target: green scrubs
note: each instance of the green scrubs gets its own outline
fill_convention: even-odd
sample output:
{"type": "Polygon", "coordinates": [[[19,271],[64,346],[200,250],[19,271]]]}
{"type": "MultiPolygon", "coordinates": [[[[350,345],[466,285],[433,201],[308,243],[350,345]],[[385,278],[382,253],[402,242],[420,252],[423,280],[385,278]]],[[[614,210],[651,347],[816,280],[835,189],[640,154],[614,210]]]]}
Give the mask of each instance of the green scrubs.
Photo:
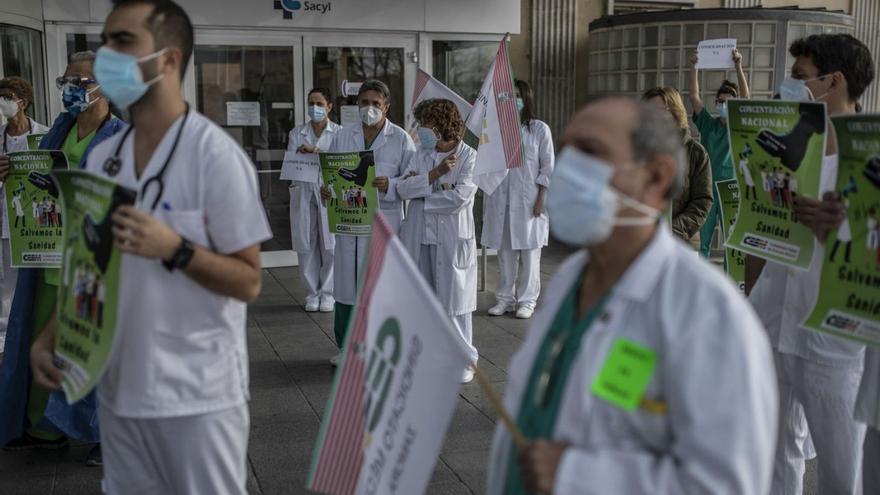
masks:
{"type": "MultiPolygon", "coordinates": [[[[602,312],[608,297],[607,293],[581,320],[577,316],[577,307],[580,279],[573,285],[559,310],[536,355],[525,387],[517,417],[517,423],[524,436],[529,439],[551,439],[554,433],[556,421],[562,401],[568,376],[579,353],[583,336],[589,329],[596,317],[602,312]]],[[[523,486],[515,444],[509,456],[506,480],[505,495],[523,495],[527,494],[523,486]]]]}
{"type": "MultiPolygon", "coordinates": [[[[708,152],[712,171],[712,177],[714,182],[731,179],[735,177],[729,142],[728,131],[726,124],[722,123],[721,118],[713,117],[704,107],[701,112],[694,117],[694,123],[701,136],[700,142],[708,152]]],[[[720,200],[713,186],[713,203],[707,219],[700,231],[701,252],[704,257],[710,256],[712,238],[714,234],[717,223],[720,219],[720,200]]]]}
{"type": "MultiPolygon", "coordinates": [[[[60,278],[60,269],[42,269],[38,276],[34,295],[32,321],[31,342],[36,341],[49,320],[57,300],[57,294],[60,278]]],[[[66,137],[62,149],[68,160],[71,169],[78,169],[82,158],[97,131],[92,132],[81,140],[78,139],[78,125],[75,124],[66,137]]],[[[43,417],[49,396],[48,391],[32,383],[27,408],[27,415],[30,425],[37,425],[43,417]]],[[[53,440],[61,437],[59,435],[43,431],[33,427],[26,432],[31,436],[45,440],[53,440]]]]}

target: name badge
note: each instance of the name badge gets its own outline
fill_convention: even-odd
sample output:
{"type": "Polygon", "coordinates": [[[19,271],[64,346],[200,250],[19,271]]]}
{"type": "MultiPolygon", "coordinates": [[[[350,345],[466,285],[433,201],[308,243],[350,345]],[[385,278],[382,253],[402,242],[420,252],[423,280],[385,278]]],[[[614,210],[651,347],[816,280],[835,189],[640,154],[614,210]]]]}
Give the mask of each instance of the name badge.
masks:
{"type": "Polygon", "coordinates": [[[635,411],[641,403],[645,392],[653,375],[656,363],[656,354],[652,350],[625,338],[620,338],[614,342],[602,367],[591,385],[591,390],[594,395],[614,405],[629,411],[635,411]]]}

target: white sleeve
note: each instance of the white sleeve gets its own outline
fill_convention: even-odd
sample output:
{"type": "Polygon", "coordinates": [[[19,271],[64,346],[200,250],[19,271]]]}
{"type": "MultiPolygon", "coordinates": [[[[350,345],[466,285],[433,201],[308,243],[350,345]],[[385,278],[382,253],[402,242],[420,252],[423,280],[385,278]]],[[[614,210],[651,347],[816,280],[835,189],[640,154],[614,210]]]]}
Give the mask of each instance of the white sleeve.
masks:
{"type": "Polygon", "coordinates": [[[206,154],[211,157],[205,168],[203,179],[205,185],[204,210],[207,232],[214,248],[221,254],[231,254],[273,238],[271,233],[259,193],[256,171],[250,160],[234,142],[220,139],[213,141],[217,148],[206,154]]]}
{"type": "Polygon", "coordinates": [[[457,162],[456,167],[461,167],[455,184],[455,188],[450,190],[440,190],[432,192],[425,200],[424,211],[427,213],[450,214],[456,213],[463,208],[467,206],[476,194],[477,188],[473,181],[473,172],[475,164],[475,153],[468,153],[461,161],[457,162]]]}
{"type": "Polygon", "coordinates": [[[419,157],[417,155],[410,163],[403,175],[406,176],[411,172],[415,172],[419,175],[403,178],[402,176],[397,182],[397,191],[398,197],[404,200],[409,200],[427,197],[431,192],[432,188],[429,182],[427,173],[418,174],[419,170],[417,161],[419,157]]]}
{"type": "MultiPolygon", "coordinates": [[[[666,398],[674,439],[671,449],[661,453],[641,449],[608,447],[600,450],[570,449],[564,453],[557,471],[554,494],[558,495],[651,493],[660,495],[711,493],[716,495],[765,494],[769,491],[777,435],[778,393],[770,348],[762,329],[749,308],[715,302],[723,311],[707,311],[708,316],[684,323],[694,331],[681,332],[681,340],[666,348],[662,371],[664,383],[670,384],[666,398]],[[706,373],[717,369],[721,373],[706,373]]],[[[680,311],[692,316],[692,311],[680,311]]]]}
{"type": "Polygon", "coordinates": [[[535,184],[548,188],[550,183],[550,178],[554,170],[555,162],[554,146],[550,130],[548,126],[542,124],[541,129],[541,135],[538,152],[539,169],[535,184]]]}
{"type": "Polygon", "coordinates": [[[398,196],[397,185],[399,178],[403,175],[406,168],[416,156],[416,151],[414,143],[411,137],[404,132],[402,133],[403,141],[401,146],[400,159],[397,165],[397,175],[393,177],[389,177],[389,183],[386,193],[379,192],[379,199],[388,202],[399,201],[403,199],[398,196]]]}

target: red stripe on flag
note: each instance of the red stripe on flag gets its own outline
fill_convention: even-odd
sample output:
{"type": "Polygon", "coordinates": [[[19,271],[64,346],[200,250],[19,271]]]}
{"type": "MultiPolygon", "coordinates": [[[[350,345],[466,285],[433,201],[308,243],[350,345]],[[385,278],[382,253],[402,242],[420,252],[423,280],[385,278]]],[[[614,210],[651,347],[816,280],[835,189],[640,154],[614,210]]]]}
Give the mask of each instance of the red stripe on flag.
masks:
{"type": "Polygon", "coordinates": [[[311,489],[334,494],[351,494],[355,492],[363,458],[363,443],[365,436],[363,402],[365,390],[364,378],[365,356],[357,354],[356,350],[365,348],[365,343],[370,303],[383,267],[387,245],[393,236],[393,231],[380,212],[374,218],[371,243],[364,283],[358,302],[350,339],[343,366],[342,374],[334,400],[326,436],[322,445],[311,489]]]}
{"type": "Polygon", "coordinates": [[[493,81],[496,104],[507,169],[518,168],[523,165],[522,156],[522,138],[519,117],[515,103],[515,94],[508,55],[506,41],[506,37],[501,42],[497,53],[493,81]],[[504,94],[509,96],[503,100],[498,96],[504,94]]]}
{"type": "Polygon", "coordinates": [[[412,99],[412,106],[414,107],[419,96],[427,84],[431,77],[431,76],[424,71],[419,68],[418,72],[412,99]]]}

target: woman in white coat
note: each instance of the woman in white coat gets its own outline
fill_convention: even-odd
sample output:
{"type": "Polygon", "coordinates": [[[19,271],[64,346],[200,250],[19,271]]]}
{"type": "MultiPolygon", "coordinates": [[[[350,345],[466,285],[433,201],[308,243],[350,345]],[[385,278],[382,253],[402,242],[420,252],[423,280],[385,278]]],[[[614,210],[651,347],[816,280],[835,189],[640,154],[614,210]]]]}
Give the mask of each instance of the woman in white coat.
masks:
{"type": "MultiPolygon", "coordinates": [[[[369,79],[361,85],[357,99],[362,123],[344,127],[338,132],[330,151],[339,152],[373,151],[376,170],[372,186],[378,188],[379,209],[397,233],[403,217],[403,203],[397,192],[397,181],[415,154],[415,145],[407,132],[387,119],[387,113],[390,108],[390,90],[384,82],[369,79]]],[[[342,347],[350,318],[353,314],[357,286],[361,269],[366,259],[370,238],[336,235],[334,262],[334,294],[335,300],[334,331],[338,348],[342,347]]],[[[330,199],[330,191],[323,187],[322,196],[325,201],[330,199]]],[[[339,355],[330,360],[335,365],[339,355]]]]}
{"type": "MultiPolygon", "coordinates": [[[[305,311],[310,312],[332,312],[334,308],[333,285],[333,259],[335,244],[334,236],[329,233],[326,207],[320,196],[320,184],[293,180],[290,189],[290,217],[293,248],[297,253],[301,277],[308,292],[305,299],[305,311]]],[[[329,149],[340,126],[329,120],[329,114],[332,109],[330,92],[324,88],[313,88],[308,95],[308,110],[309,122],[295,128],[289,132],[288,152],[315,153],[329,149]]]]}
{"type": "MultiPolygon", "coordinates": [[[[477,268],[473,205],[477,188],[472,179],[476,155],[475,150],[461,141],[465,127],[455,103],[444,99],[432,99],[421,102],[413,112],[419,125],[418,132],[421,147],[407,168],[403,178],[397,182],[398,195],[409,202],[407,213],[400,230],[400,237],[425,279],[432,287],[469,349],[471,362],[477,362],[478,353],[473,344],[472,313],[477,308],[477,268]]],[[[464,371],[462,382],[467,383],[473,379],[473,370],[468,366],[464,371]]]]}
{"type": "Polygon", "coordinates": [[[497,250],[500,275],[496,290],[496,305],[489,310],[489,315],[496,316],[515,310],[517,318],[528,319],[533,314],[540,291],[540,264],[541,248],[547,245],[549,234],[548,218],[544,212],[544,194],[554,167],[554,148],[551,133],[547,124],[534,118],[534,103],[532,89],[526,81],[517,80],[515,84],[517,97],[516,103],[520,113],[522,125],[524,164],[521,168],[510,169],[505,179],[492,194],[484,197],[481,245],[497,250]],[[521,260],[522,270],[517,278],[517,268],[521,260]]]}

